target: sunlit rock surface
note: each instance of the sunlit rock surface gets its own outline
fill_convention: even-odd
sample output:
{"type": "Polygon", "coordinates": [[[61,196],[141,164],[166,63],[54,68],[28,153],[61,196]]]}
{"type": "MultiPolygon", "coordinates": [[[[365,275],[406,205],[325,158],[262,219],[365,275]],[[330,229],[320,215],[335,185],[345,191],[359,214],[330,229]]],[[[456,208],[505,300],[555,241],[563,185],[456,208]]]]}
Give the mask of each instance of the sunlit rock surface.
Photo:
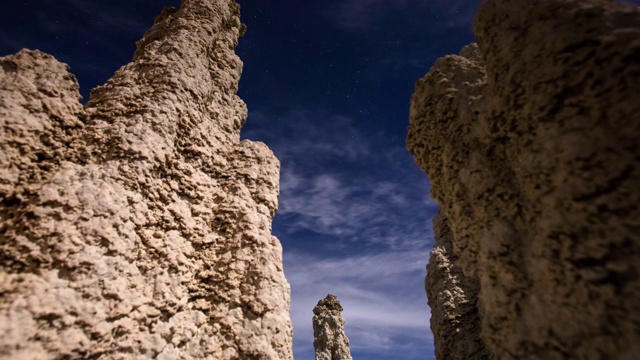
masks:
{"type": "Polygon", "coordinates": [[[417,85],[412,100],[408,147],[432,181],[431,195],[442,205],[441,212],[451,230],[450,249],[438,238],[426,284],[433,313],[432,325],[438,358],[466,359],[458,346],[483,345],[496,359],[635,359],[640,353],[640,279],[640,166],[640,100],[640,13],[636,6],[601,0],[572,1],[568,0],[487,0],[479,8],[474,25],[478,43],[465,48],[460,55],[441,58],[417,85]],[[473,303],[477,310],[467,309],[473,303]]]}
{"type": "Polygon", "coordinates": [[[67,66],[40,51],[23,50],[0,60],[0,359],[292,359],[291,328],[289,317],[289,286],[283,275],[280,242],[271,235],[271,221],[277,208],[279,162],[264,144],[239,139],[240,129],[247,116],[246,106],[236,93],[243,64],[233,51],[243,30],[235,0],[184,0],[180,9],[166,9],[139,42],[132,62],[120,68],[106,84],[93,90],[87,106],[81,106],[76,78],[67,71],[67,66]]]}

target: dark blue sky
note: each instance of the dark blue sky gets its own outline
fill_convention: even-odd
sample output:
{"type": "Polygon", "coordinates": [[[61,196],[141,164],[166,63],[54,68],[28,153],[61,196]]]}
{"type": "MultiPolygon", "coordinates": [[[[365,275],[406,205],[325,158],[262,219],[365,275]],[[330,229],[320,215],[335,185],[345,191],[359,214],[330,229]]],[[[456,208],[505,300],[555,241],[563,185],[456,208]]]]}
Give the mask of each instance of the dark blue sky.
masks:
{"type": "MultiPolygon", "coordinates": [[[[428,326],[429,316],[423,282],[428,252],[433,244],[430,221],[438,207],[428,198],[428,181],[404,148],[410,98],[415,81],[424,75],[438,57],[456,52],[472,40],[472,14],[480,0],[270,0],[241,0],[243,21],[249,27],[237,50],[245,65],[239,92],[251,111],[242,137],[266,142],[282,162],[280,209],[274,221],[274,233],[281,239],[284,249],[285,273],[292,286],[292,318],[294,325],[294,351],[297,360],[313,360],[311,318],[313,305],[328,293],[336,293],[345,308],[346,327],[355,360],[433,359],[432,341],[428,326]]],[[[137,42],[163,6],[180,5],[178,0],[30,0],[5,2],[0,27],[0,55],[10,54],[24,47],[40,49],[69,64],[79,80],[82,94],[87,97],[90,89],[105,82],[117,68],[130,61],[137,42]]]]}

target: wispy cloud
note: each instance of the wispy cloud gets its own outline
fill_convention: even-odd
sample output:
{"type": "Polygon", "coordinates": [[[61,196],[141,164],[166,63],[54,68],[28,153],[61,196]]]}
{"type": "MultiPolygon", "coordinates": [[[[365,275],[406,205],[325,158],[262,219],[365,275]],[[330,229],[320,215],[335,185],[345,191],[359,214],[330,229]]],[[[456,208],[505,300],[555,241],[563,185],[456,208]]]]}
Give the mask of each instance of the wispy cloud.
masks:
{"type": "Polygon", "coordinates": [[[411,197],[411,191],[397,183],[389,182],[376,183],[374,179],[368,178],[354,179],[345,174],[325,173],[311,175],[297,173],[293,170],[283,170],[282,177],[281,206],[279,215],[289,224],[288,228],[291,233],[306,230],[339,237],[345,241],[356,241],[401,248],[415,242],[428,246],[424,239],[424,235],[429,229],[428,221],[430,209],[435,212],[436,205],[427,200],[425,191],[423,201],[411,197]]]}
{"type": "Polygon", "coordinates": [[[0,33],[0,48],[5,50],[0,55],[1,56],[6,55],[11,52],[16,52],[21,49],[24,48],[24,44],[23,44],[10,35],[5,33],[0,33]]]}
{"type": "Polygon", "coordinates": [[[299,163],[333,160],[341,158],[345,161],[353,161],[367,157],[370,153],[371,149],[367,147],[365,135],[358,129],[354,120],[350,118],[322,110],[312,111],[294,108],[283,114],[268,114],[253,110],[249,115],[248,129],[243,129],[243,136],[267,138],[275,141],[271,144],[281,161],[292,161],[299,163]]]}
{"type": "MultiPolygon", "coordinates": [[[[81,16],[73,16],[84,19],[87,25],[93,29],[110,28],[126,32],[133,32],[137,33],[144,32],[149,26],[153,19],[140,18],[135,12],[125,13],[118,11],[111,10],[113,3],[107,4],[83,0],[57,0],[55,4],[61,7],[65,7],[70,11],[78,14],[81,16]]],[[[43,16],[41,20],[46,22],[47,26],[54,30],[58,29],[62,26],[59,22],[43,16]]],[[[88,36],[99,37],[99,33],[89,33],[88,36]]],[[[177,1],[165,0],[164,3],[173,3],[176,5],[177,1]]],[[[141,1],[138,6],[149,6],[141,1]]]]}
{"type": "MultiPolygon", "coordinates": [[[[54,9],[55,17],[42,11],[36,14],[43,29],[50,34],[55,34],[64,41],[85,44],[97,44],[107,51],[122,51],[123,44],[113,41],[113,35],[123,38],[138,38],[151,26],[153,19],[141,18],[135,11],[126,13],[118,10],[118,4],[78,0],[57,0],[54,9]],[[104,34],[111,34],[105,37],[104,34]]],[[[126,50],[131,52],[132,48],[127,45],[126,50]]],[[[143,3],[139,6],[147,6],[143,3]]]]}
{"type": "Polygon", "coordinates": [[[402,248],[417,243],[428,248],[423,236],[430,230],[429,219],[438,207],[428,196],[428,183],[424,174],[413,165],[413,160],[404,148],[385,142],[384,133],[366,134],[366,124],[341,116],[316,115],[296,110],[275,121],[264,114],[252,113],[249,120],[261,122],[270,126],[256,127],[244,136],[254,139],[264,139],[282,161],[280,207],[277,219],[287,224],[286,231],[290,234],[306,231],[338,237],[344,242],[358,242],[362,245],[382,245],[392,248],[402,248]]]}
{"type": "Polygon", "coordinates": [[[416,8],[424,8],[433,9],[434,18],[424,20],[431,22],[430,26],[444,30],[450,30],[455,27],[465,26],[470,27],[476,7],[481,2],[477,0],[450,0],[446,1],[440,0],[348,0],[340,2],[331,14],[336,26],[347,31],[362,32],[368,32],[378,29],[388,17],[401,15],[416,8]]]}
{"type": "Polygon", "coordinates": [[[336,16],[337,25],[346,30],[358,31],[359,32],[366,31],[375,26],[378,21],[383,15],[385,11],[385,6],[388,6],[394,2],[386,0],[349,0],[341,2],[338,6],[338,11],[335,12],[336,16]]]}
{"type": "Polygon", "coordinates": [[[444,30],[449,31],[455,28],[471,28],[476,10],[481,1],[477,0],[471,1],[466,0],[464,1],[438,2],[439,8],[443,15],[439,19],[443,21],[444,26],[444,30]]]}
{"type": "MultiPolygon", "coordinates": [[[[163,4],[144,1],[136,2],[131,12],[131,5],[123,0],[116,0],[107,2],[78,0],[56,0],[36,7],[19,4],[14,4],[16,16],[28,16],[37,20],[36,26],[26,27],[17,26],[11,29],[11,35],[21,39],[22,46],[35,47],[54,52],[63,47],[69,51],[82,51],[87,52],[86,56],[101,54],[99,58],[108,57],[113,53],[132,53],[134,48],[133,44],[151,25],[154,19],[146,14],[153,13],[159,14],[162,5],[177,5],[178,0],[163,0],[163,4]]],[[[4,40],[5,46],[13,44],[4,40]]],[[[55,56],[64,56],[61,52],[55,56]]]]}

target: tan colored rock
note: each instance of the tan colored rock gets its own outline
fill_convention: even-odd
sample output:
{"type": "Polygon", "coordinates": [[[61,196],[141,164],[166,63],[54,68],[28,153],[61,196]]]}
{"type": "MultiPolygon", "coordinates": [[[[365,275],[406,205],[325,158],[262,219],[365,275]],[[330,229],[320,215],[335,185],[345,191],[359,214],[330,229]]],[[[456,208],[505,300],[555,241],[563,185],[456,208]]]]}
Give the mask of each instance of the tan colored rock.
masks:
{"type": "Polygon", "coordinates": [[[456,264],[457,258],[452,247],[454,242],[453,235],[447,223],[446,217],[440,212],[433,220],[433,225],[436,242],[431,252],[427,270],[428,275],[425,281],[429,304],[432,310],[431,325],[434,335],[434,342],[437,359],[442,360],[471,359],[493,359],[492,355],[487,349],[480,337],[481,324],[478,303],[478,293],[480,286],[477,277],[466,276],[456,264]]]}
{"type": "MultiPolygon", "coordinates": [[[[481,329],[480,338],[497,359],[635,359],[640,352],[640,313],[636,310],[640,299],[640,169],[637,165],[640,158],[640,102],[635,95],[640,93],[640,12],[636,6],[601,0],[572,1],[568,0],[487,0],[479,7],[475,27],[478,45],[464,49],[461,56],[447,56],[437,61],[427,76],[419,81],[412,99],[408,147],[432,181],[432,196],[440,203],[452,232],[452,255],[466,276],[479,281],[478,305],[481,329]]],[[[476,333],[470,330],[467,341],[475,341],[476,333]]],[[[440,343],[452,347],[455,342],[441,339],[440,343]]],[[[433,314],[444,314],[446,310],[436,307],[433,314]]],[[[431,272],[428,276],[444,277],[431,272]]]]}
{"type": "Polygon", "coordinates": [[[341,314],[343,308],[335,295],[328,294],[326,298],[319,301],[317,305],[313,310],[314,315],[313,320],[315,360],[352,360],[348,339],[344,331],[344,326],[345,322],[341,314]]]}
{"type": "Polygon", "coordinates": [[[271,221],[277,208],[279,162],[265,145],[238,138],[247,114],[246,106],[236,94],[242,64],[233,51],[244,28],[239,19],[239,6],[232,0],[184,0],[180,9],[166,9],[139,43],[133,61],[119,69],[105,85],[92,90],[91,99],[83,109],[79,102],[78,84],[65,65],[42,52],[25,50],[0,60],[0,359],[292,359],[291,328],[289,317],[289,286],[283,275],[280,242],[271,235],[271,221]]]}

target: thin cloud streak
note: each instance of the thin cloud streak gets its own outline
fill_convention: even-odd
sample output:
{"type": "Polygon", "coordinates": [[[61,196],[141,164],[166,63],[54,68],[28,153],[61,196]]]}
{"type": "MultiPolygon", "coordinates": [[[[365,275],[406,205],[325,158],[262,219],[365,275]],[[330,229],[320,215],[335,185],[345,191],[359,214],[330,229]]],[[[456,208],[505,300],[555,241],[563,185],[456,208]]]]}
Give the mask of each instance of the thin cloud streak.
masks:
{"type": "Polygon", "coordinates": [[[382,15],[387,1],[383,0],[348,0],[340,3],[337,13],[337,25],[343,29],[359,32],[363,32],[369,30],[376,25],[377,21],[382,15]]]}
{"type": "Polygon", "coordinates": [[[340,2],[331,14],[335,25],[343,30],[361,33],[367,33],[379,29],[386,18],[395,12],[405,12],[413,8],[433,8],[432,13],[442,15],[432,19],[434,28],[438,28],[442,31],[449,30],[453,28],[469,26],[472,22],[475,10],[480,1],[466,1],[454,0],[450,1],[436,0],[348,0],[340,2]]]}
{"type": "Polygon", "coordinates": [[[153,19],[140,14],[147,14],[150,9],[160,8],[150,2],[137,2],[140,12],[132,11],[124,12],[119,10],[128,8],[124,1],[103,2],[80,0],[57,0],[32,10],[30,16],[38,20],[36,28],[18,28],[20,33],[12,34],[21,38],[23,45],[42,47],[49,50],[60,58],[64,55],[57,49],[64,48],[96,52],[90,55],[98,56],[98,52],[108,56],[112,53],[132,52],[135,48],[133,44],[128,42],[113,41],[117,39],[130,39],[137,40],[153,24],[153,19]],[[42,34],[46,34],[47,41],[43,40],[42,34]]]}
{"type": "Polygon", "coordinates": [[[313,113],[309,111],[294,108],[284,115],[279,116],[262,113],[258,111],[251,111],[249,115],[249,121],[254,125],[253,130],[247,131],[243,129],[243,138],[259,138],[276,140],[270,146],[282,162],[292,161],[300,163],[306,163],[310,161],[333,160],[340,157],[345,161],[356,161],[365,158],[371,154],[371,150],[368,146],[367,141],[356,127],[353,119],[335,114],[325,114],[321,112],[313,113]],[[262,124],[256,127],[255,124],[262,124]]]}
{"type": "MultiPolygon", "coordinates": [[[[142,21],[131,14],[122,17],[122,13],[118,13],[110,11],[105,11],[106,9],[102,3],[83,0],[57,0],[57,5],[62,6],[66,5],[74,10],[82,14],[82,18],[89,19],[86,23],[94,29],[98,29],[107,27],[111,27],[125,31],[139,33],[146,31],[149,27],[147,23],[151,19],[145,19],[142,21]]],[[[50,24],[47,26],[53,26],[58,29],[59,24],[50,24]]],[[[45,15],[41,20],[50,22],[45,15]]],[[[89,33],[88,36],[94,36],[98,33],[89,33]]]]}

